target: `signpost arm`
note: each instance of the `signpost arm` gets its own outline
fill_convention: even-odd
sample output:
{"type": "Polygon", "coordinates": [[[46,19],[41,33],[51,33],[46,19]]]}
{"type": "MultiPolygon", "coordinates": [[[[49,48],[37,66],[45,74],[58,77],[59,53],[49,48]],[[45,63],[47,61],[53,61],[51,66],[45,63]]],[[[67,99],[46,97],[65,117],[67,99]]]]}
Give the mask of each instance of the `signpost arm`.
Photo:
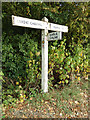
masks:
{"type": "MultiPolygon", "coordinates": [[[[46,26],[46,29],[42,30],[41,36],[42,38],[41,44],[42,50],[42,82],[41,80],[42,91],[46,93],[47,91],[48,93],[48,30],[46,26]]],[[[45,16],[42,20],[46,22],[47,22],[48,25],[48,20],[45,16]]]]}

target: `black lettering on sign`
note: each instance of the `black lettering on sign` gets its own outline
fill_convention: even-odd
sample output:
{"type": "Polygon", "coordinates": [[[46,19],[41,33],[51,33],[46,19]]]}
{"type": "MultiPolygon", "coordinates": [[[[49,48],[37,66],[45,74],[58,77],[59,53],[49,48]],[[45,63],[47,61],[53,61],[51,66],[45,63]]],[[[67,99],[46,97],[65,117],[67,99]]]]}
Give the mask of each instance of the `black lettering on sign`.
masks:
{"type": "Polygon", "coordinates": [[[36,25],[41,26],[42,26],[42,24],[31,22],[30,21],[30,25],[33,25],[38,26],[36,25]]]}
{"type": "Polygon", "coordinates": [[[54,39],[54,37],[49,38],[52,39],[54,39]]]}
{"type": "Polygon", "coordinates": [[[61,29],[58,27],[54,26],[55,29],[61,29]]]}
{"type": "Polygon", "coordinates": [[[58,36],[55,36],[55,38],[58,38],[58,36]]]}
{"type": "Polygon", "coordinates": [[[20,20],[17,22],[25,24],[29,24],[29,22],[24,20],[20,20]]]}
{"type": "Polygon", "coordinates": [[[34,22],[31,21],[31,22],[24,20],[18,20],[17,19],[18,23],[27,24],[38,26],[42,26],[42,24],[34,22]]]}
{"type": "Polygon", "coordinates": [[[59,37],[57,36],[50,36],[50,39],[57,39],[59,37]]]}

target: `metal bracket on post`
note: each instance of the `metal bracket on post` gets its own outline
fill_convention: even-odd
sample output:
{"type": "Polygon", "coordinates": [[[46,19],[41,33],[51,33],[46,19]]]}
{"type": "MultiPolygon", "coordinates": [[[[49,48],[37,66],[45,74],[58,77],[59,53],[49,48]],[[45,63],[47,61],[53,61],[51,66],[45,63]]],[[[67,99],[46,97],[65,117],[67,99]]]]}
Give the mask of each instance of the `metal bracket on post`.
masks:
{"type": "MultiPolygon", "coordinates": [[[[48,93],[48,29],[46,26],[46,29],[42,30],[41,36],[42,40],[41,46],[42,48],[42,82],[41,80],[42,91],[46,93],[47,91],[48,93]]],[[[45,22],[47,22],[48,25],[48,20],[45,16],[42,20],[45,22]]]]}

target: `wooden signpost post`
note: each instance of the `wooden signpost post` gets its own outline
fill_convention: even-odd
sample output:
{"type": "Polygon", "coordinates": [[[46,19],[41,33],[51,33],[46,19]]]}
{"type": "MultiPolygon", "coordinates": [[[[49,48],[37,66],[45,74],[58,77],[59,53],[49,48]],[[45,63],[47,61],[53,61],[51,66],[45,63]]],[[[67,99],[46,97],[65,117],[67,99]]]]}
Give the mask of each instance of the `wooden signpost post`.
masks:
{"type": "Polygon", "coordinates": [[[42,48],[42,79],[41,84],[43,93],[44,92],[48,92],[48,41],[57,40],[61,40],[62,38],[62,32],[68,32],[68,27],[63,25],[53,24],[55,23],[49,23],[47,18],[45,16],[42,20],[42,21],[31,19],[20,17],[12,15],[12,25],[14,26],[29,27],[29,28],[42,29],[41,38],[42,38],[41,42],[42,40],[42,46],[41,44],[42,48]],[[57,32],[53,32],[48,34],[48,30],[55,31],[57,32]]]}

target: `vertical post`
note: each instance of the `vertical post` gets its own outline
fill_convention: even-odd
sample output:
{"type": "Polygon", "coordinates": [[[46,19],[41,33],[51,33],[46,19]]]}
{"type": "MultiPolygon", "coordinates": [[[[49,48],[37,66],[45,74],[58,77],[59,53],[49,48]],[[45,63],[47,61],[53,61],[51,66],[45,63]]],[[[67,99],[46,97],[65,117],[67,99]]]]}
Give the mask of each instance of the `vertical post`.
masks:
{"type": "MultiPolygon", "coordinates": [[[[43,92],[48,92],[48,29],[47,29],[47,26],[46,29],[42,30],[41,37],[42,38],[42,41],[41,41],[42,43],[41,43],[41,47],[42,47],[42,81],[41,81],[41,87],[42,87],[42,90],[43,92]]],[[[42,19],[43,21],[47,22],[47,24],[48,24],[48,19],[45,17],[42,19]]],[[[48,26],[48,25],[47,25],[48,26]]]]}

